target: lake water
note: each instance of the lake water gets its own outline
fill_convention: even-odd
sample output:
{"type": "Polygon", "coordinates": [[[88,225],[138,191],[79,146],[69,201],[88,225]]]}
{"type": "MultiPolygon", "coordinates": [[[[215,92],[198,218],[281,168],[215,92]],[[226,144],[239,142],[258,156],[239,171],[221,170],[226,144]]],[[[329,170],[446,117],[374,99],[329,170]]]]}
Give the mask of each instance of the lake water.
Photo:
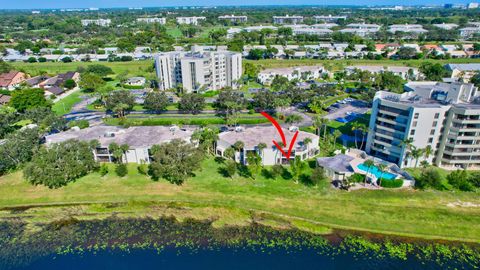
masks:
{"type": "Polygon", "coordinates": [[[317,235],[293,229],[280,230],[257,224],[249,226],[213,228],[210,221],[185,220],[181,223],[171,216],[157,219],[111,219],[86,221],[68,220],[43,225],[32,230],[23,221],[0,222],[0,269],[80,270],[111,269],[117,270],[128,269],[230,269],[397,269],[473,269],[480,264],[480,247],[476,245],[468,245],[460,243],[446,243],[408,239],[401,239],[378,235],[359,235],[353,232],[336,231],[328,235],[317,235]]]}
{"type": "Polygon", "coordinates": [[[48,270],[63,269],[76,270],[113,269],[117,270],[130,269],[173,269],[177,270],[188,269],[227,269],[231,270],[240,269],[369,269],[439,269],[439,265],[432,262],[422,262],[412,257],[406,260],[396,259],[383,259],[363,257],[350,253],[335,256],[321,255],[314,250],[306,249],[299,251],[288,251],[284,249],[258,250],[245,249],[243,250],[222,248],[215,250],[202,250],[194,252],[184,249],[166,249],[159,253],[154,250],[106,251],[91,253],[50,256],[40,259],[25,267],[14,269],[43,269],[48,270]]]}

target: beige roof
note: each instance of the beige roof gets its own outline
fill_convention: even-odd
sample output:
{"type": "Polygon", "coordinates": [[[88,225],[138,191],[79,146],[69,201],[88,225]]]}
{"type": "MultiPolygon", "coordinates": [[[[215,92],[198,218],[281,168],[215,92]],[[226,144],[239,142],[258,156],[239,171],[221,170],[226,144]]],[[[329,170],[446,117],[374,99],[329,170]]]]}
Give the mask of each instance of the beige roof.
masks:
{"type": "MultiPolygon", "coordinates": [[[[278,143],[283,142],[275,127],[273,126],[267,126],[265,127],[256,127],[246,128],[242,131],[239,132],[233,131],[226,132],[219,134],[219,139],[231,145],[238,141],[242,141],[246,149],[252,149],[256,147],[259,143],[265,143],[269,149],[274,146],[272,141],[274,140],[278,143]]],[[[296,141],[296,146],[300,146],[299,142],[301,142],[306,138],[317,139],[319,136],[307,132],[299,131],[296,141]]],[[[283,129],[285,136],[288,145],[292,139],[295,133],[288,130],[285,128],[283,129]]]]}

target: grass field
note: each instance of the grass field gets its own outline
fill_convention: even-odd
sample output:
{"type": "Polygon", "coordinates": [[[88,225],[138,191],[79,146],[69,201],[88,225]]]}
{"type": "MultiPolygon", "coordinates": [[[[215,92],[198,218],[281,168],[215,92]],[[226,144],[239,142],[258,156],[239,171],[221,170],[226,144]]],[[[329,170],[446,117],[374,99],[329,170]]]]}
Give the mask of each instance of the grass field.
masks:
{"type": "Polygon", "coordinates": [[[418,67],[424,62],[431,62],[443,64],[454,63],[480,63],[480,59],[473,59],[470,58],[466,59],[460,59],[438,60],[374,60],[352,59],[330,60],[308,59],[301,59],[279,60],[275,59],[253,60],[244,60],[244,63],[251,63],[259,65],[263,68],[276,68],[296,66],[305,65],[323,65],[330,68],[330,70],[335,71],[342,69],[346,66],[353,65],[378,65],[385,66],[389,65],[402,66],[418,67]]]}
{"type": "Polygon", "coordinates": [[[78,67],[85,67],[89,65],[95,64],[99,64],[111,67],[113,71],[117,74],[127,71],[129,76],[144,76],[153,65],[153,60],[146,60],[144,61],[116,62],[73,62],[69,63],[57,62],[35,63],[29,63],[19,62],[11,63],[15,68],[26,72],[31,75],[36,75],[45,72],[49,74],[54,74],[77,70],[78,67]]]}
{"type": "Polygon", "coordinates": [[[73,106],[77,103],[81,101],[81,100],[80,96],[83,94],[82,91],[78,90],[77,91],[64,98],[57,102],[52,106],[52,110],[58,115],[63,115],[69,113],[72,109],[73,106]]]}
{"type": "Polygon", "coordinates": [[[161,180],[156,182],[138,173],[134,165],[129,165],[129,176],[121,179],[110,172],[105,178],[96,173],[91,174],[65,187],[53,190],[40,186],[32,186],[24,181],[20,171],[0,178],[0,207],[43,204],[61,204],[55,208],[33,208],[26,212],[18,213],[0,210],[0,217],[11,217],[15,215],[23,215],[37,219],[55,219],[67,213],[93,218],[97,215],[119,215],[152,216],[165,214],[178,216],[187,215],[205,219],[221,219],[223,224],[243,224],[255,213],[264,213],[278,217],[292,224],[302,221],[312,228],[337,228],[350,229],[397,235],[480,242],[480,207],[462,207],[453,205],[460,202],[480,205],[480,197],[478,193],[399,190],[368,191],[364,190],[348,192],[335,190],[326,187],[318,188],[295,183],[291,180],[277,179],[269,179],[259,176],[255,180],[236,176],[232,179],[222,177],[218,171],[222,167],[211,158],[202,163],[202,170],[180,187],[161,180]],[[109,202],[126,202],[123,208],[111,208],[103,203],[109,202]],[[61,205],[78,202],[78,206],[61,205]]]}

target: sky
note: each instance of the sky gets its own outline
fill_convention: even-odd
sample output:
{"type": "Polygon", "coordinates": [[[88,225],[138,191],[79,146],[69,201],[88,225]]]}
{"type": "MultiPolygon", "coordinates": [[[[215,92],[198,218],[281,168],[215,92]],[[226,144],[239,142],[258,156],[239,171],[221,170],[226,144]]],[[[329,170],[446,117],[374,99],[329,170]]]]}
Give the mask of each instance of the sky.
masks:
{"type": "Polygon", "coordinates": [[[474,2],[477,0],[446,0],[442,1],[434,0],[341,0],[343,1],[335,0],[176,0],[174,1],[166,0],[79,0],[5,0],[0,0],[0,9],[31,9],[54,8],[81,8],[96,7],[100,8],[123,7],[150,7],[173,6],[210,6],[233,5],[413,5],[432,4],[455,3],[463,3],[474,2]]]}

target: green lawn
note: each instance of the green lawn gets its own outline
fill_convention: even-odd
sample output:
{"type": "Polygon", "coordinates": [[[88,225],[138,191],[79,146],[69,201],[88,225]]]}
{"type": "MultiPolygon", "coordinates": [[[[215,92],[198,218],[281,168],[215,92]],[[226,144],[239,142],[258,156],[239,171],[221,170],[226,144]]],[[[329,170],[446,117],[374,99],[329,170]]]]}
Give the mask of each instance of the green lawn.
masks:
{"type": "MultiPolygon", "coordinates": [[[[119,178],[111,173],[102,178],[95,172],[65,187],[53,190],[40,186],[32,186],[24,181],[20,171],[0,178],[0,207],[22,205],[80,203],[76,208],[58,207],[55,214],[48,213],[47,209],[36,208],[17,215],[50,220],[65,215],[65,211],[92,216],[105,214],[145,216],[166,215],[192,216],[200,218],[223,219],[222,224],[242,224],[251,217],[252,211],[256,213],[267,213],[294,223],[299,220],[309,223],[313,227],[324,227],[362,230],[390,234],[428,238],[441,238],[480,242],[480,207],[452,206],[452,203],[462,202],[480,205],[480,195],[476,193],[402,190],[360,191],[345,192],[326,188],[317,188],[295,183],[291,180],[280,179],[269,179],[259,176],[254,180],[236,176],[232,179],[222,177],[219,172],[221,166],[211,159],[203,161],[202,170],[181,186],[172,185],[163,180],[156,182],[138,173],[134,164],[130,165],[128,177],[119,178]],[[129,209],[120,209],[101,206],[107,202],[126,202],[129,209]],[[182,207],[162,207],[161,205],[173,202],[182,207]]],[[[0,210],[0,217],[16,214],[0,210]]]]}
{"type": "MultiPolygon", "coordinates": [[[[159,115],[142,115],[142,117],[131,115],[124,119],[114,118],[105,118],[104,121],[107,125],[117,125],[140,126],[175,125],[222,125],[227,123],[223,117],[219,117],[214,114],[188,115],[190,114],[171,114],[162,116],[161,114],[159,115]]],[[[245,114],[238,118],[238,124],[253,124],[268,123],[268,120],[262,116],[258,115],[251,115],[245,114]]]]}
{"type": "Polygon", "coordinates": [[[405,66],[418,67],[424,62],[431,62],[444,64],[451,63],[480,63],[480,59],[465,58],[461,59],[437,60],[388,60],[390,59],[382,60],[374,60],[352,59],[330,60],[308,59],[301,59],[279,60],[274,59],[254,60],[244,60],[244,63],[253,63],[260,66],[264,68],[275,68],[296,66],[305,65],[323,65],[330,68],[332,71],[336,71],[350,65],[388,65],[405,66]]]}
{"type": "Polygon", "coordinates": [[[70,112],[72,108],[74,105],[82,100],[80,97],[83,93],[82,91],[78,90],[77,91],[64,98],[53,105],[52,110],[58,115],[63,115],[70,112]]]}

